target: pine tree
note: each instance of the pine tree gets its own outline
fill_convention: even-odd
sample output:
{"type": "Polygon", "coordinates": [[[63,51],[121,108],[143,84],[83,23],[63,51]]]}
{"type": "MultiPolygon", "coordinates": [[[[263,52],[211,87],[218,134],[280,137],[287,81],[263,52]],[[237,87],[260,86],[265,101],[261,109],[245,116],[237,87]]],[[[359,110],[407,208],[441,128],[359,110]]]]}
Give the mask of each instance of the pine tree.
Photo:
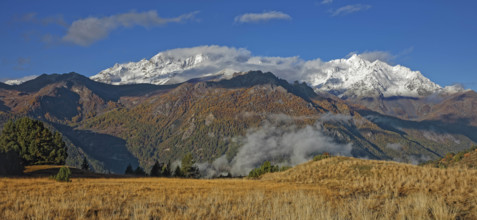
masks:
{"type": "Polygon", "coordinates": [[[191,153],[187,153],[183,158],[181,164],[181,172],[184,177],[189,178],[198,178],[199,176],[199,171],[197,167],[195,165],[195,161],[191,153]]]}
{"type": "Polygon", "coordinates": [[[62,166],[59,171],[55,177],[54,177],[57,181],[62,182],[70,182],[71,172],[69,168],[65,166],[62,166]]]}
{"type": "Polygon", "coordinates": [[[87,171],[89,171],[89,164],[86,158],[87,157],[83,157],[83,161],[81,165],[81,169],[87,171]]]}
{"type": "Polygon", "coordinates": [[[166,177],[170,177],[172,173],[171,172],[171,164],[169,160],[167,164],[164,164],[163,168],[162,166],[162,176],[166,177]]]}
{"type": "Polygon", "coordinates": [[[182,177],[184,176],[181,170],[180,166],[177,166],[175,170],[174,171],[173,176],[176,177],[182,177]]]}
{"type": "Polygon", "coordinates": [[[6,123],[5,123],[4,127],[0,136],[0,152],[16,151],[16,152],[20,153],[20,147],[17,141],[16,127],[13,121],[11,120],[10,120],[6,123]]]}
{"type": "Polygon", "coordinates": [[[157,161],[155,161],[155,163],[151,169],[150,174],[150,176],[158,177],[162,176],[162,166],[164,166],[157,161]]]}
{"type": "Polygon", "coordinates": [[[53,141],[53,145],[56,146],[55,153],[54,155],[50,155],[51,158],[54,158],[55,163],[58,164],[64,164],[66,161],[67,155],[67,151],[65,142],[63,140],[62,136],[59,132],[55,132],[54,134],[53,141]]]}
{"type": "Polygon", "coordinates": [[[131,164],[129,164],[126,169],[125,172],[125,174],[130,174],[128,175],[133,174],[134,174],[134,172],[131,164]]]}
{"type": "Polygon", "coordinates": [[[67,156],[65,144],[60,133],[57,132],[54,134],[48,129],[44,125],[41,121],[35,120],[25,117],[14,121],[10,121],[5,124],[0,137],[0,145],[2,150],[6,152],[12,150],[18,152],[22,160],[25,165],[50,164],[64,164],[67,156]]]}
{"type": "Polygon", "coordinates": [[[138,166],[134,172],[135,175],[140,176],[146,176],[146,174],[144,170],[139,166],[138,166]]]}

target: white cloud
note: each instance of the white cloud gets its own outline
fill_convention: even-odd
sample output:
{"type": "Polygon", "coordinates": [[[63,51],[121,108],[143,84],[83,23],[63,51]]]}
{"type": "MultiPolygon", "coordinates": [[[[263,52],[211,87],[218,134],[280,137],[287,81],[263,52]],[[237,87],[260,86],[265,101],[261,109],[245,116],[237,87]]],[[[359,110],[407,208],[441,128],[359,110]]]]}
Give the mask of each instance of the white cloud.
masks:
{"type": "Polygon", "coordinates": [[[17,85],[27,81],[32,80],[38,77],[37,75],[29,75],[31,76],[27,76],[20,78],[16,79],[12,79],[6,80],[3,82],[6,84],[13,85],[17,85]]]}
{"type": "Polygon", "coordinates": [[[332,0],[324,0],[320,3],[323,4],[330,4],[334,1],[332,0]]]}
{"type": "Polygon", "coordinates": [[[198,12],[194,12],[186,14],[173,18],[163,18],[159,16],[156,11],[152,10],[152,11],[137,13],[139,12],[133,12],[114,15],[107,17],[90,17],[74,21],[68,29],[67,34],[62,39],[63,41],[72,43],[83,46],[87,46],[97,41],[107,37],[111,31],[121,27],[130,27],[137,26],[150,27],[164,25],[168,23],[175,23],[193,19],[198,12]]]}
{"type": "Polygon", "coordinates": [[[357,55],[361,57],[361,58],[367,60],[371,62],[378,60],[388,63],[390,63],[398,57],[386,51],[366,51],[357,55]]]}
{"type": "Polygon", "coordinates": [[[271,12],[257,13],[249,13],[245,14],[235,17],[235,22],[242,23],[251,23],[266,22],[270,20],[290,20],[292,19],[290,15],[284,13],[279,11],[269,11],[271,12]]]}
{"type": "Polygon", "coordinates": [[[345,15],[360,11],[366,10],[371,8],[371,6],[370,5],[356,4],[354,5],[347,5],[337,9],[333,11],[332,12],[332,16],[345,15]]]}
{"type": "Polygon", "coordinates": [[[206,163],[199,165],[204,177],[211,177],[228,172],[235,176],[245,176],[254,168],[268,160],[281,160],[280,165],[294,166],[305,162],[309,160],[315,155],[319,153],[328,152],[335,155],[351,156],[352,143],[344,144],[336,143],[333,138],[329,137],[324,134],[320,123],[311,126],[309,125],[302,128],[298,128],[291,123],[295,118],[283,115],[279,121],[288,125],[278,127],[275,123],[267,122],[261,127],[248,129],[246,136],[239,138],[242,145],[237,154],[230,162],[223,156],[219,158],[211,164],[206,163]]]}

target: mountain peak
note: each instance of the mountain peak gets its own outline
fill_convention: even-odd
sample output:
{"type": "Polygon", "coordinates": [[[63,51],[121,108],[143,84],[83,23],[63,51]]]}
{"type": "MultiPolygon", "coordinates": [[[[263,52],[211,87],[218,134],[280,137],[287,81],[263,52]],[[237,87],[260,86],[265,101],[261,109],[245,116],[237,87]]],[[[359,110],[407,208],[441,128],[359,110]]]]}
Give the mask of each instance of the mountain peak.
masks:
{"type": "Polygon", "coordinates": [[[330,61],[323,66],[320,71],[310,76],[311,85],[320,90],[324,90],[343,98],[352,97],[382,96],[386,97],[393,96],[408,96],[415,97],[428,95],[432,93],[439,92],[442,88],[425,77],[418,71],[413,71],[406,67],[398,65],[392,66],[379,60],[371,62],[362,58],[359,55],[355,54],[347,59],[339,59],[330,61]]]}
{"type": "Polygon", "coordinates": [[[346,59],[339,59],[323,62],[319,59],[306,61],[296,57],[264,57],[252,56],[249,50],[217,46],[213,45],[169,50],[161,52],[149,59],[143,59],[137,62],[131,62],[123,64],[116,64],[112,67],[102,71],[96,75],[91,77],[93,80],[111,84],[126,84],[149,83],[158,85],[179,83],[196,78],[210,77],[219,78],[231,78],[234,72],[247,72],[251,70],[260,70],[266,72],[272,72],[279,77],[290,82],[297,81],[305,82],[317,91],[328,92],[343,98],[351,97],[382,96],[386,97],[395,96],[407,96],[416,97],[442,91],[441,87],[422,75],[419,71],[414,71],[406,67],[398,65],[393,66],[379,60],[370,61],[355,53],[346,59]]]}

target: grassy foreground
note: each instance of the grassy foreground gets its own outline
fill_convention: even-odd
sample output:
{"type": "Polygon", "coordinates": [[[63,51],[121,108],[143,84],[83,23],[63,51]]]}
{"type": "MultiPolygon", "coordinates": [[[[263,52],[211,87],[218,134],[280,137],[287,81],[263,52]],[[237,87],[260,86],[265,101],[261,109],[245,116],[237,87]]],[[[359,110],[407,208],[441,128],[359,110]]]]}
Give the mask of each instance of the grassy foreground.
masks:
{"type": "Polygon", "coordinates": [[[315,162],[306,163],[284,172],[268,174],[259,180],[235,179],[211,180],[198,180],[151,178],[107,178],[75,178],[69,183],[60,183],[44,178],[0,178],[0,219],[166,219],[456,219],[477,219],[477,194],[474,187],[477,182],[477,170],[440,169],[380,161],[374,161],[340,157],[336,157],[315,162]]]}

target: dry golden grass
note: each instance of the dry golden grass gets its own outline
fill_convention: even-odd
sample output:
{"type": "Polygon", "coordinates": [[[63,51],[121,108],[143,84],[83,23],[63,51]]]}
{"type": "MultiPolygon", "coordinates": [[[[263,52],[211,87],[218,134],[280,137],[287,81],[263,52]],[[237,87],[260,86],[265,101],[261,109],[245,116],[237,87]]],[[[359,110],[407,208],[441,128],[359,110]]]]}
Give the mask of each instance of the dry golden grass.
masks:
{"type": "Polygon", "coordinates": [[[74,179],[69,183],[60,183],[44,178],[0,178],[0,219],[453,219],[458,218],[473,219],[477,218],[476,209],[477,202],[474,188],[477,172],[468,170],[442,170],[388,162],[359,160],[350,158],[337,157],[316,162],[307,163],[285,172],[266,175],[260,180],[235,179],[219,180],[194,180],[155,178],[103,179],[74,179]]]}

